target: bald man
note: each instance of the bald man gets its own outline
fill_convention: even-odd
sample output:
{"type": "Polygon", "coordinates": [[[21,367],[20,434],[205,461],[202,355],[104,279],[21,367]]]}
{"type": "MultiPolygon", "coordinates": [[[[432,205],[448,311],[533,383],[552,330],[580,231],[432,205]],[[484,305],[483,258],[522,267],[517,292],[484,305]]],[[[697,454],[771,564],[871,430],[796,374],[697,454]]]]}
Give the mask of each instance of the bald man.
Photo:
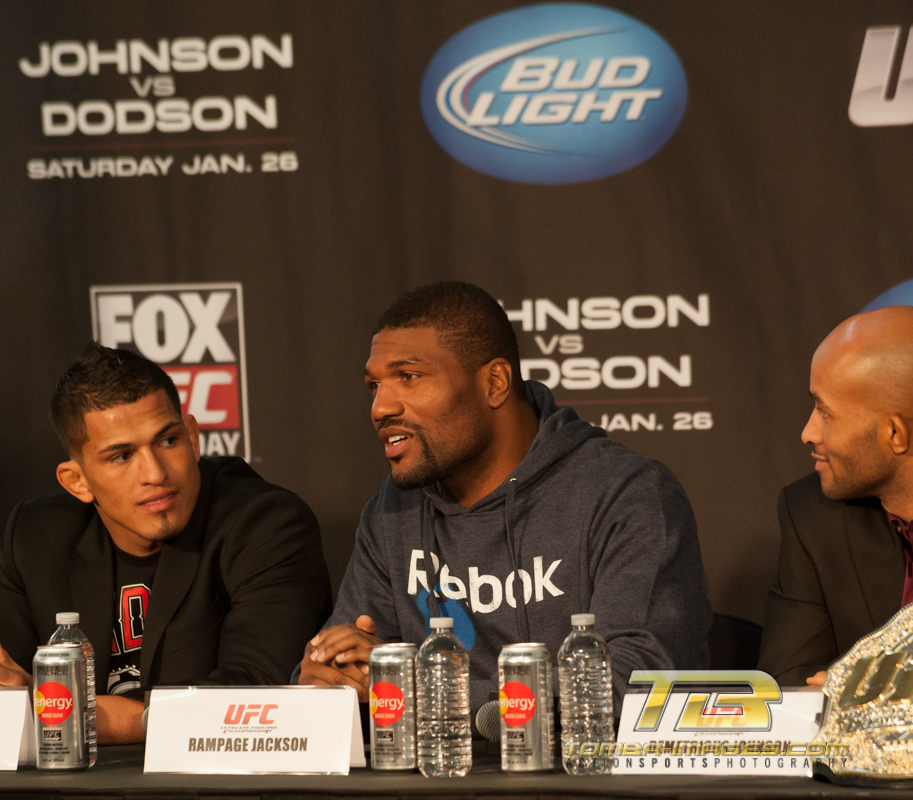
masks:
{"type": "Polygon", "coordinates": [[[822,684],[827,667],[862,637],[882,625],[913,598],[913,559],[911,553],[913,510],[913,306],[893,306],[854,316],[837,327],[818,347],[811,364],[810,393],[815,405],[801,438],[811,446],[816,472],[784,488],[779,497],[778,512],[782,534],[777,579],[769,594],[759,666],[785,685],[822,684]]]}

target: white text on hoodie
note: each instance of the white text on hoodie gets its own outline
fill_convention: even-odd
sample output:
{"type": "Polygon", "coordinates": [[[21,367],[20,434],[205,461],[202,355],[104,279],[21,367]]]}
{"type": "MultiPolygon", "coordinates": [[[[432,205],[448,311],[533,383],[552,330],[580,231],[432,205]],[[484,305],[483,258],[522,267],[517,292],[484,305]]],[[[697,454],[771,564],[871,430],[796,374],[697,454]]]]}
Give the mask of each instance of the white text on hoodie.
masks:
{"type": "MultiPolygon", "coordinates": [[[[546,593],[556,597],[565,593],[550,580],[562,559],[552,561],[547,570],[543,570],[543,557],[537,555],[533,560],[533,577],[524,569],[510,572],[503,583],[496,575],[480,574],[478,567],[468,567],[469,598],[471,610],[476,613],[490,613],[498,609],[505,598],[509,606],[516,607],[517,603],[514,591],[517,574],[523,587],[523,602],[528,605],[534,594],[536,603],[543,601],[546,593]],[[491,601],[485,604],[480,597],[481,587],[487,585],[492,591],[491,601]]],[[[439,577],[440,591],[435,591],[435,595],[457,600],[467,598],[466,582],[450,573],[449,567],[445,564],[440,570],[439,577]]],[[[417,595],[419,584],[430,592],[426,570],[419,568],[419,563],[424,561],[424,551],[414,548],[411,552],[407,591],[409,595],[417,595]]],[[[435,571],[439,566],[439,559],[436,553],[430,553],[435,571]]]]}

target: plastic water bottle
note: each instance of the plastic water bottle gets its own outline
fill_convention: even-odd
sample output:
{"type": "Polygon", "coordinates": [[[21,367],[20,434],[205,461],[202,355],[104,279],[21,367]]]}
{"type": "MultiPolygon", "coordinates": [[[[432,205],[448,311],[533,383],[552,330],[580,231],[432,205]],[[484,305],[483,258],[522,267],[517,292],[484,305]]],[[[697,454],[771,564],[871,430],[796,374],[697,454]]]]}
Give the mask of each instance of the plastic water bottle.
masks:
{"type": "Polygon", "coordinates": [[[86,689],[87,703],[86,726],[86,738],[89,751],[89,767],[93,766],[97,759],[96,681],[94,655],[94,650],[91,643],[83,632],[78,627],[80,620],[79,612],[61,612],[56,615],[57,628],[46,644],[51,645],[71,642],[80,643],[86,659],[86,689]]]}
{"type": "Polygon", "coordinates": [[[561,646],[558,656],[559,684],[561,705],[562,743],[562,760],[565,771],[570,775],[589,774],[605,774],[611,771],[612,759],[611,748],[592,747],[614,741],[614,724],[610,660],[605,640],[595,631],[595,616],[591,614],[576,614],[571,617],[572,630],[561,646]],[[590,745],[585,756],[579,752],[584,744],[590,745]]]}
{"type": "Polygon", "coordinates": [[[417,759],[420,772],[427,777],[463,777],[469,772],[472,762],[469,692],[469,657],[460,641],[452,632],[453,619],[437,617],[430,620],[431,633],[419,649],[416,659],[417,714],[417,759]]]}

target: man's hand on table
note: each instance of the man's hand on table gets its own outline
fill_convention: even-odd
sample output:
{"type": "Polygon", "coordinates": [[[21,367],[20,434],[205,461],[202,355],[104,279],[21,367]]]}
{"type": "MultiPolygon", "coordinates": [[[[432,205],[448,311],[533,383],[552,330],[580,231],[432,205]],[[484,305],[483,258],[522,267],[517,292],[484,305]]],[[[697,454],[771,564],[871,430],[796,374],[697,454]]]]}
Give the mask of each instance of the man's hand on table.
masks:
{"type": "Polygon", "coordinates": [[[111,695],[97,695],[96,701],[98,744],[132,744],[142,742],[145,736],[142,724],[142,715],[145,707],[142,702],[123,697],[111,695]]]}
{"type": "Polygon", "coordinates": [[[322,631],[307,644],[305,655],[302,661],[299,685],[349,685],[357,688],[360,702],[368,701],[368,659],[373,646],[385,643],[376,636],[376,626],[369,616],[361,615],[354,624],[349,623],[333,626],[322,631]]]}
{"type": "Polygon", "coordinates": [[[806,679],[807,685],[812,686],[823,686],[826,676],[827,672],[822,670],[818,672],[814,675],[806,679]]]}
{"type": "Polygon", "coordinates": [[[0,645],[0,686],[25,686],[31,688],[32,684],[32,676],[16,663],[0,645]]]}
{"type": "MultiPolygon", "coordinates": [[[[116,696],[98,695],[96,700],[98,744],[130,744],[142,742],[144,738],[142,723],[143,703],[138,701],[116,696]]],[[[0,686],[32,686],[32,676],[16,663],[0,645],[0,686]]]]}

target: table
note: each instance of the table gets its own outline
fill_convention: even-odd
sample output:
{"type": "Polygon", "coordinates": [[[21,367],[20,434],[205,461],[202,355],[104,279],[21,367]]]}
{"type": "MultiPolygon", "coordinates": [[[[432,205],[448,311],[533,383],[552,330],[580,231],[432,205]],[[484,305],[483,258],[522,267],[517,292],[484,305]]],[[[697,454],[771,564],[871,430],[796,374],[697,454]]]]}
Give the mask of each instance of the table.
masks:
{"type": "Polygon", "coordinates": [[[809,779],[786,777],[618,776],[570,777],[559,769],[551,773],[502,774],[497,755],[476,752],[471,773],[464,779],[427,779],[416,773],[385,773],[356,768],[349,776],[248,775],[239,776],[221,775],[143,774],[143,747],[139,746],[102,747],[98,764],[86,772],[56,772],[22,769],[17,772],[0,772],[0,795],[3,799],[47,797],[74,798],[136,798],[156,800],[227,797],[236,798],[280,797],[289,800],[298,797],[316,800],[347,798],[354,800],[391,800],[408,797],[412,800],[493,800],[497,798],[540,800],[551,797],[572,799],[590,797],[661,799],[672,798],[737,798],[741,799],[839,797],[904,797],[904,793],[888,789],[854,789],[809,779]]]}

